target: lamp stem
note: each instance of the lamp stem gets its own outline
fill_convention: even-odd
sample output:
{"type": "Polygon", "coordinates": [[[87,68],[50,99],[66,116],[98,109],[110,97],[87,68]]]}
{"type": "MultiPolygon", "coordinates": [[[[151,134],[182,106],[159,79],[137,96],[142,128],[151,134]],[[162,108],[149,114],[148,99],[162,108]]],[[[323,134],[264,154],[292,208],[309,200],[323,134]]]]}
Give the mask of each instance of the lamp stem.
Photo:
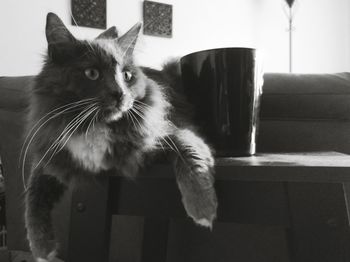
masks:
{"type": "Polygon", "coordinates": [[[293,23],[292,12],[292,8],[289,8],[289,73],[292,73],[292,37],[293,23]]]}

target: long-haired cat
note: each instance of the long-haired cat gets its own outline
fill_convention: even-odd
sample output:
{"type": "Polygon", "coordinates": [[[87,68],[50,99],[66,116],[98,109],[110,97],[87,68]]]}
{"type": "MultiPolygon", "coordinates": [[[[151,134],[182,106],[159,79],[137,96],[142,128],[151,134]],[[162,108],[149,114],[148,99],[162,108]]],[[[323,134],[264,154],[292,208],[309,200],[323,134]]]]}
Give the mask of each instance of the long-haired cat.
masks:
{"type": "Polygon", "coordinates": [[[53,207],[73,180],[90,176],[97,176],[103,171],[113,169],[116,173],[133,178],[145,161],[145,157],[168,150],[172,153],[176,178],[186,212],[196,223],[210,228],[216,216],[217,201],[214,186],[213,171],[214,161],[211,149],[196,133],[190,118],[189,106],[173,83],[178,81],[173,73],[175,66],[170,64],[161,71],[136,66],[133,61],[133,52],[141,26],[137,24],[119,38],[114,26],[91,41],[77,40],[54,13],[48,13],[46,23],[46,36],[48,44],[48,51],[41,73],[37,76],[31,92],[30,111],[28,118],[29,135],[25,142],[24,161],[30,147],[32,158],[32,166],[26,194],[26,206],[25,219],[31,249],[35,258],[39,261],[50,261],[56,254],[56,243],[51,218],[51,212],[53,207]]]}

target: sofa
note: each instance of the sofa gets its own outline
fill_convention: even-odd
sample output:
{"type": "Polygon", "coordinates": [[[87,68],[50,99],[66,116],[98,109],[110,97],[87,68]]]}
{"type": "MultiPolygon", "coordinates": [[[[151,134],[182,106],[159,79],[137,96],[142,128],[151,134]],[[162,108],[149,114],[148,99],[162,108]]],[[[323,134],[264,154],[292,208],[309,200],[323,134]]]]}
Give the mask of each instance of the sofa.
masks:
{"type": "Polygon", "coordinates": [[[337,151],[349,154],[350,150],[349,128],[350,110],[350,73],[340,73],[336,74],[309,75],[287,74],[265,74],[265,83],[263,89],[263,94],[261,108],[261,119],[260,132],[258,140],[258,151],[273,152],[327,151],[337,151]]]}
{"type": "MultiPolygon", "coordinates": [[[[324,151],[335,151],[350,154],[350,73],[326,74],[319,75],[311,74],[293,74],[267,73],[264,77],[264,82],[260,116],[260,124],[257,148],[257,152],[301,152],[324,151]]],[[[28,250],[23,219],[23,197],[24,191],[21,172],[18,166],[19,156],[24,136],[25,115],[27,103],[27,95],[26,91],[33,81],[34,76],[22,76],[20,77],[0,77],[0,154],[3,164],[6,188],[6,209],[8,235],[7,240],[9,250],[28,250]]],[[[69,234],[69,217],[71,192],[68,192],[59,206],[55,211],[55,222],[60,241],[63,244],[60,249],[63,257],[66,252],[69,234]]],[[[331,188],[329,194],[333,193],[331,188]]],[[[322,192],[315,192],[316,195],[322,192]]]]}

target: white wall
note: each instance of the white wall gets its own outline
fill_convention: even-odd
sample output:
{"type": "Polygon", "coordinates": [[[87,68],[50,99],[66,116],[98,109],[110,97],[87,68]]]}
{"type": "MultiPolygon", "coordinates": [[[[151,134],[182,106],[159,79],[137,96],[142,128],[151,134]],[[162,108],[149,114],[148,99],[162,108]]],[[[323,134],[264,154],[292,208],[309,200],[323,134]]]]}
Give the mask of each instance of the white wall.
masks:
{"type": "Polygon", "coordinates": [[[295,70],[299,72],[319,72],[342,71],[346,69],[350,71],[350,58],[349,54],[350,46],[350,25],[349,21],[350,11],[350,0],[317,0],[317,5],[314,0],[301,0],[300,7],[295,22],[296,31],[295,32],[295,70]]]}
{"type": "MultiPolygon", "coordinates": [[[[142,37],[137,49],[137,57],[140,64],[159,67],[164,59],[170,56],[180,56],[200,49],[231,46],[240,46],[257,47],[264,50],[265,56],[265,71],[288,72],[288,46],[287,21],[282,8],[283,0],[158,0],[173,5],[173,35],[171,39],[147,36],[142,37]]],[[[50,11],[57,13],[75,35],[81,38],[92,38],[99,34],[100,30],[70,26],[70,0],[1,0],[0,11],[0,75],[20,75],[35,74],[39,72],[41,66],[42,56],[45,52],[46,45],[44,31],[46,14],[50,11]]],[[[295,23],[296,30],[294,34],[294,72],[323,72],[350,71],[350,0],[299,0],[299,10],[296,14],[295,23]]],[[[142,20],[142,0],[107,0],[107,26],[116,25],[120,32],[124,32],[136,22],[142,20]]]]}
{"type": "MultiPolygon", "coordinates": [[[[173,4],[173,35],[171,39],[147,36],[143,36],[138,46],[138,60],[140,64],[156,67],[160,66],[166,57],[183,55],[190,52],[205,48],[229,46],[252,46],[255,41],[254,36],[254,4],[256,0],[209,0],[165,0],[161,2],[173,4]]],[[[1,0],[0,13],[0,30],[1,34],[0,49],[0,75],[12,75],[35,74],[40,70],[42,58],[41,54],[44,54],[46,45],[44,31],[46,14],[50,11],[57,13],[68,26],[70,22],[69,13],[70,0],[37,0],[33,1],[23,0],[1,0]]],[[[142,19],[142,0],[107,0],[107,26],[116,25],[120,32],[124,32],[135,23],[142,19]]],[[[92,29],[69,26],[70,30],[77,36],[83,38],[95,37],[101,30],[92,29]]]]}
{"type": "MultiPolygon", "coordinates": [[[[346,71],[350,71],[350,0],[298,0],[297,7],[294,19],[293,44],[293,72],[300,73],[325,73],[346,71]]],[[[265,70],[271,72],[288,72],[289,66],[289,39],[287,30],[288,26],[288,22],[283,9],[283,0],[264,0],[256,7],[258,16],[257,37],[257,46],[264,49],[265,57],[265,70]]]]}

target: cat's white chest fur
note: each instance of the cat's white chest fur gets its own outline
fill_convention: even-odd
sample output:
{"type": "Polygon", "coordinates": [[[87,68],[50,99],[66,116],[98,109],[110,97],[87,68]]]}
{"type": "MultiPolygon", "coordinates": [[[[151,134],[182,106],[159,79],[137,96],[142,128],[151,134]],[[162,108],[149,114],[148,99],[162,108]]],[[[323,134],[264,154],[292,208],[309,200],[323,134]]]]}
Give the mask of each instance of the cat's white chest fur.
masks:
{"type": "Polygon", "coordinates": [[[106,128],[98,127],[91,130],[86,134],[75,135],[71,137],[66,146],[68,150],[71,154],[74,159],[84,168],[88,170],[93,172],[97,172],[108,169],[105,159],[106,155],[111,152],[111,142],[109,132],[106,128]]]}

